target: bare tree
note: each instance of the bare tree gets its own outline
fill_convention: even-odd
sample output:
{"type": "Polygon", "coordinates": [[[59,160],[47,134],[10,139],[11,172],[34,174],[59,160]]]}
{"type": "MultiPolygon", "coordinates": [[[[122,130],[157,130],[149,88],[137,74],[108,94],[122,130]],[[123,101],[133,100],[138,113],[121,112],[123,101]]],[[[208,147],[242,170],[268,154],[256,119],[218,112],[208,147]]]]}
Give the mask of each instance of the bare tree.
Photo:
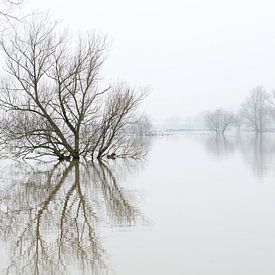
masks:
{"type": "Polygon", "coordinates": [[[270,96],[263,88],[263,87],[258,86],[252,90],[250,95],[245,102],[242,107],[242,112],[241,112],[244,123],[255,132],[259,133],[263,132],[270,123],[271,121],[271,116],[270,118],[271,110],[270,96]]]}
{"type": "Polygon", "coordinates": [[[9,151],[13,151],[18,155],[26,156],[31,153],[56,155],[61,159],[72,157],[76,159],[82,156],[92,155],[101,158],[107,155],[112,150],[119,151],[129,140],[123,134],[123,129],[135,119],[140,104],[146,93],[142,92],[138,93],[125,84],[114,85],[113,87],[101,88],[99,73],[105,58],[105,53],[107,45],[106,39],[98,36],[93,33],[79,40],[76,46],[72,47],[73,42],[65,35],[58,35],[55,24],[47,20],[34,17],[33,21],[24,27],[23,35],[14,34],[8,42],[3,41],[2,45],[6,58],[6,65],[9,76],[3,83],[0,102],[2,110],[8,114],[3,118],[2,129],[2,144],[9,145],[9,151]]]}
{"type": "Polygon", "coordinates": [[[227,129],[234,124],[235,120],[234,114],[221,109],[217,109],[217,110],[208,113],[206,117],[206,123],[209,130],[214,131],[217,135],[224,134],[227,129]]]}
{"type": "Polygon", "coordinates": [[[113,87],[111,94],[110,92],[106,97],[105,106],[102,115],[97,123],[98,127],[93,127],[96,129],[91,136],[96,140],[90,144],[93,146],[86,152],[92,152],[92,159],[96,154],[97,158],[101,158],[113,152],[117,152],[116,155],[127,155],[133,148],[139,149],[133,142],[133,136],[128,135],[126,131],[129,125],[135,122],[137,115],[137,110],[141,102],[146,95],[146,93],[142,92],[138,95],[126,85],[121,83],[113,87]]]}
{"type": "Polygon", "coordinates": [[[24,1],[25,0],[0,0],[0,16],[1,30],[3,30],[5,29],[7,24],[16,21],[20,21],[21,17],[19,16],[18,12],[24,1]]]}

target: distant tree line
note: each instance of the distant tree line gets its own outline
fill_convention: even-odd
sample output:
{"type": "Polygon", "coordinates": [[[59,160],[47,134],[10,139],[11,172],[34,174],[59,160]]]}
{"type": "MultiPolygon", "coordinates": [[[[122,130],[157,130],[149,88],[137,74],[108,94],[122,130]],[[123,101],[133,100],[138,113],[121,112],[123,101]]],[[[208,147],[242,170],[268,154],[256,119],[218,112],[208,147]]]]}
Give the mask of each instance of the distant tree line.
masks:
{"type": "Polygon", "coordinates": [[[239,112],[235,113],[235,114],[224,109],[218,109],[207,113],[205,120],[206,120],[206,125],[209,130],[214,132],[218,135],[222,135],[231,128],[243,129],[255,132],[260,133],[267,131],[271,127],[275,117],[275,101],[270,93],[266,92],[263,87],[259,86],[251,90],[250,94],[245,101],[241,106],[239,112]]]}

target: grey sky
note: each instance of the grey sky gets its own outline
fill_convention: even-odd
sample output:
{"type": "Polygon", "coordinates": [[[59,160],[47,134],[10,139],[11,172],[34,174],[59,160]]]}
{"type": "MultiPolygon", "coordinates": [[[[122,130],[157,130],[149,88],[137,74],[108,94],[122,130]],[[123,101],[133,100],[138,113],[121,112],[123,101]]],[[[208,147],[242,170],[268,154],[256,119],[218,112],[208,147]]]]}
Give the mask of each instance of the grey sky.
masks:
{"type": "Polygon", "coordinates": [[[153,89],[145,104],[146,111],[152,117],[161,119],[171,115],[188,116],[198,112],[222,106],[229,107],[240,104],[254,86],[263,85],[270,91],[275,89],[275,2],[271,0],[254,1],[250,0],[181,0],[159,1],[141,0],[137,1],[117,0],[80,0],[76,1],[60,0],[28,0],[27,8],[49,11],[53,18],[63,21],[64,25],[77,30],[94,29],[109,36],[112,41],[112,50],[105,66],[105,76],[111,80],[124,80],[135,86],[150,85],[153,89]]]}

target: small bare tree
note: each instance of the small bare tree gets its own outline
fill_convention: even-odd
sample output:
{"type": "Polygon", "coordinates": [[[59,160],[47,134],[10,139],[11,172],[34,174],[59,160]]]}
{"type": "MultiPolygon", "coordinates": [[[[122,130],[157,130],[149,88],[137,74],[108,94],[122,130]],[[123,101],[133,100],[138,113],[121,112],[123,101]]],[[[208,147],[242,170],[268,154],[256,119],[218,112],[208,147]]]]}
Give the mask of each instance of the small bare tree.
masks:
{"type": "Polygon", "coordinates": [[[247,99],[245,103],[243,104],[241,114],[243,120],[246,125],[254,131],[258,133],[259,133],[263,132],[270,123],[271,121],[271,109],[270,96],[263,88],[263,87],[258,86],[252,90],[250,95],[247,99]]]}
{"type": "Polygon", "coordinates": [[[129,139],[123,135],[123,129],[135,119],[140,104],[146,93],[142,92],[138,93],[125,84],[114,85],[113,87],[101,88],[99,75],[104,59],[104,55],[106,48],[106,39],[92,34],[79,40],[78,44],[73,49],[72,42],[64,35],[59,35],[56,30],[56,26],[48,20],[35,18],[32,22],[25,27],[22,35],[14,34],[8,42],[3,41],[2,46],[6,59],[7,71],[10,77],[3,82],[0,101],[1,107],[6,113],[3,119],[2,128],[2,144],[6,146],[9,144],[9,151],[13,151],[18,155],[26,156],[31,153],[56,155],[61,159],[72,157],[76,159],[82,156],[92,155],[101,158],[107,155],[110,151],[124,151],[125,145],[129,146],[129,139]]]}
{"type": "Polygon", "coordinates": [[[214,131],[217,135],[224,134],[227,129],[234,124],[235,120],[234,114],[221,109],[217,109],[217,110],[208,113],[206,117],[206,122],[207,126],[210,131],[214,131]]]}

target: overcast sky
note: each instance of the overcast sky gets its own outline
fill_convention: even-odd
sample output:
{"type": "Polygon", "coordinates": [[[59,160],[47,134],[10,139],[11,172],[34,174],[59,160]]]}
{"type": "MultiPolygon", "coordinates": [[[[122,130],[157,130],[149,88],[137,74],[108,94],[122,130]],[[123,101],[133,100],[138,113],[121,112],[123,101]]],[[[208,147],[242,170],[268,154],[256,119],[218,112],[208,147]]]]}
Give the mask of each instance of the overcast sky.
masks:
{"type": "Polygon", "coordinates": [[[235,106],[242,102],[252,88],[258,85],[263,85],[269,92],[275,88],[275,1],[269,0],[254,1],[250,0],[171,0],[167,1],[145,0],[132,1],[126,0],[28,0],[26,8],[49,12],[54,19],[62,20],[64,25],[75,30],[83,30],[94,29],[103,34],[107,34],[112,42],[112,50],[105,66],[104,74],[107,80],[125,80],[135,87],[151,85],[151,93],[145,104],[146,111],[154,119],[162,119],[173,115],[188,116],[210,109],[235,106]]]}

